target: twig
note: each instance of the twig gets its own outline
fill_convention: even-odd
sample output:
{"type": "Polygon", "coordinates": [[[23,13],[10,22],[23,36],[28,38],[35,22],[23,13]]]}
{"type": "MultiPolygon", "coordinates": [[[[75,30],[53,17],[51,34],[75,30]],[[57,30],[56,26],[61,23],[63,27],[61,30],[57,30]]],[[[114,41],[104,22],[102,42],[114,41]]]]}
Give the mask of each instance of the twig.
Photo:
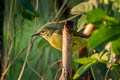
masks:
{"type": "MultiPolygon", "coordinates": [[[[48,70],[58,63],[62,62],[60,61],[62,60],[58,60],[56,61],[49,66],[47,71],[45,72],[47,73],[48,70]]],[[[47,74],[42,75],[45,76],[47,74]]]]}
{"type": "Polygon", "coordinates": [[[33,68],[32,67],[28,62],[27,60],[27,64],[28,66],[31,70],[33,72],[41,79],[42,79],[42,76],[33,68]]]}
{"type": "Polygon", "coordinates": [[[37,11],[38,10],[38,6],[39,0],[36,0],[36,5],[35,10],[37,11]]]}
{"type": "MultiPolygon", "coordinates": [[[[29,63],[28,65],[28,61],[27,59],[27,64],[30,69],[41,79],[42,79],[42,76],[33,68],[32,67],[29,63]]],[[[39,10],[38,9],[38,6],[39,0],[36,0],[36,4],[35,11],[39,10]]],[[[35,28],[37,19],[35,18],[34,28],[34,32],[35,32],[35,28]]]]}
{"type": "MultiPolygon", "coordinates": [[[[26,47],[21,49],[13,59],[8,65],[8,66],[5,67],[3,73],[2,71],[2,76],[0,80],[3,80],[5,75],[6,74],[8,70],[16,60],[23,52],[27,49],[28,45],[26,47]]],[[[14,37],[15,37],[15,36],[14,35],[14,37]]],[[[34,40],[35,40],[35,39],[34,38],[34,40]]],[[[9,53],[9,55],[10,55],[10,54],[9,53]]],[[[8,57],[9,57],[9,56],[8,55],[8,57]]]]}
{"type": "Polygon", "coordinates": [[[62,11],[59,16],[60,18],[62,15],[68,7],[66,6],[62,11]]]}
{"type": "Polygon", "coordinates": [[[64,0],[64,1],[61,7],[57,13],[54,19],[53,20],[53,21],[56,20],[56,19],[59,15],[63,9],[67,2],[67,0],[64,0]]]}
{"type": "MultiPolygon", "coordinates": [[[[80,14],[73,16],[67,19],[59,21],[60,22],[58,23],[63,23],[67,21],[69,21],[79,16],[80,14]]],[[[42,28],[52,24],[57,24],[58,22],[49,22],[45,24],[40,28],[42,28]]]]}
{"type": "MultiPolygon", "coordinates": [[[[42,55],[42,51],[41,54],[36,64],[35,65],[34,69],[38,69],[37,68],[40,62],[40,58],[41,60],[43,53],[42,55]]],[[[32,80],[32,74],[33,74],[32,72],[29,78],[29,80],[32,80]]],[[[44,78],[42,76],[42,79],[41,80],[44,78]]]]}
{"type": "MultiPolygon", "coordinates": [[[[36,11],[38,11],[38,6],[39,0],[36,0],[35,12],[36,11]]],[[[35,30],[37,22],[37,18],[35,17],[34,29],[34,33],[35,31],[35,30]]]]}
{"type": "Polygon", "coordinates": [[[24,52],[27,47],[27,46],[21,50],[13,59],[11,62],[10,64],[9,62],[9,64],[2,74],[3,79],[2,77],[1,80],[3,80],[4,77],[8,70],[15,61],[21,54],[22,53],[24,52]]]}
{"type": "Polygon", "coordinates": [[[58,0],[55,0],[54,3],[55,14],[56,13],[57,13],[56,5],[57,1],[58,0]]]}
{"type": "Polygon", "coordinates": [[[50,68],[54,66],[54,65],[63,61],[60,60],[55,61],[52,65],[51,63],[50,68]]]}
{"type": "Polygon", "coordinates": [[[55,80],[57,80],[58,73],[60,72],[62,68],[60,67],[57,71],[55,76],[54,79],[55,80]]]}
{"type": "Polygon", "coordinates": [[[7,27],[9,27],[11,19],[13,7],[13,0],[11,0],[10,9],[9,17],[8,20],[7,27]]]}
{"type": "Polygon", "coordinates": [[[3,70],[6,69],[7,66],[11,55],[13,46],[13,42],[12,42],[9,49],[8,54],[7,60],[5,60],[5,62],[3,70]]]}
{"type": "Polygon", "coordinates": [[[93,71],[93,67],[91,67],[91,72],[94,80],[96,80],[96,78],[93,71]]]}
{"type": "Polygon", "coordinates": [[[25,68],[28,58],[30,52],[32,47],[32,39],[34,38],[31,38],[30,42],[29,42],[26,55],[22,68],[18,78],[18,80],[21,80],[21,78],[23,74],[25,68]]]}
{"type": "MultiPolygon", "coordinates": [[[[11,22],[12,10],[13,10],[13,0],[11,0],[11,3],[10,3],[10,10],[8,14],[9,14],[8,17],[5,17],[8,18],[7,20],[9,21],[7,21],[7,25],[6,25],[8,29],[7,30],[9,30],[10,26],[9,26],[11,22]]],[[[10,35],[10,39],[11,39],[11,35],[8,33],[9,31],[6,31],[7,33],[6,33],[7,35],[6,39],[8,41],[8,35],[10,35]]],[[[3,71],[4,71],[5,68],[6,68],[7,65],[7,62],[5,64],[3,63],[4,65],[3,65],[3,71]]],[[[4,79],[3,72],[2,72],[1,80],[3,80],[4,79]]],[[[7,58],[7,60],[9,59],[7,58]]],[[[6,43],[7,44],[8,42],[6,43]]],[[[4,58],[4,59],[6,59],[4,58]]],[[[5,62],[5,60],[4,61],[5,62]]],[[[6,49],[7,49],[7,48],[6,49]]],[[[6,50],[7,51],[7,50],[6,50]]],[[[10,50],[9,50],[10,51],[10,50]]]]}
{"type": "Polygon", "coordinates": [[[105,80],[107,80],[108,74],[111,68],[108,68],[105,75],[105,80]]]}

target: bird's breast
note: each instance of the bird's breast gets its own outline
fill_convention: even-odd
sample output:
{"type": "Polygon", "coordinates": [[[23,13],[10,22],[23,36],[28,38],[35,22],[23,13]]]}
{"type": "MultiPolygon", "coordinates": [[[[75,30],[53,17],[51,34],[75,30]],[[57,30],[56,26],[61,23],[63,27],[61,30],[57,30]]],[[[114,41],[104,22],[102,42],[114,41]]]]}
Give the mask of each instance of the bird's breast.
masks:
{"type": "Polygon", "coordinates": [[[53,33],[49,40],[49,42],[51,45],[52,46],[57,49],[61,51],[62,49],[62,35],[54,33],[53,33]]]}

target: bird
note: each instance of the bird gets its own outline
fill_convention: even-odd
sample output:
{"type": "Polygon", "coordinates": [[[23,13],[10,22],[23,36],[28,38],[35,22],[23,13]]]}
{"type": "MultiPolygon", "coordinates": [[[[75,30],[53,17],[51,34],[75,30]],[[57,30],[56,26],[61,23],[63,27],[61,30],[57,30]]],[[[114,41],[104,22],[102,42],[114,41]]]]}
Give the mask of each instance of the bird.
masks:
{"type": "MultiPolygon", "coordinates": [[[[40,36],[49,42],[50,45],[60,51],[62,50],[62,30],[60,30],[54,27],[45,27],[41,29],[41,30],[31,36],[40,36]]],[[[79,32],[72,31],[73,36],[72,37],[72,51],[76,51],[79,50],[79,49],[87,46],[87,37],[81,33],[79,32]]]]}

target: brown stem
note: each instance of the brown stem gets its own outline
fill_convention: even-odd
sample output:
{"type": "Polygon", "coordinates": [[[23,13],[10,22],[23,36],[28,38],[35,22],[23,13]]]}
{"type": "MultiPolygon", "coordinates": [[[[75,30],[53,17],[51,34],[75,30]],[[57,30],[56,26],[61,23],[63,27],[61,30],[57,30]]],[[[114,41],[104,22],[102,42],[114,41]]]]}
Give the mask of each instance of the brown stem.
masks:
{"type": "Polygon", "coordinates": [[[68,27],[67,28],[67,24],[65,24],[63,30],[63,35],[62,39],[63,37],[62,42],[62,67],[63,65],[62,70],[62,80],[72,80],[72,36],[68,27]]]}

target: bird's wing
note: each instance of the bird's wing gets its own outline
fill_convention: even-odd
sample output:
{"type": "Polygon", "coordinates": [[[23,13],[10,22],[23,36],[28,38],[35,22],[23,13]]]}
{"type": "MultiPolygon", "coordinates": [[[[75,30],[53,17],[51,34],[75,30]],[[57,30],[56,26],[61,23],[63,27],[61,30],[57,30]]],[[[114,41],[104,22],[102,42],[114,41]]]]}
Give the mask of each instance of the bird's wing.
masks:
{"type": "Polygon", "coordinates": [[[87,38],[89,37],[84,34],[80,32],[77,32],[73,31],[73,36],[78,36],[83,38],[87,38]]]}
{"type": "Polygon", "coordinates": [[[56,30],[55,33],[62,35],[62,30],[56,30]]]}
{"type": "MultiPolygon", "coordinates": [[[[89,37],[84,34],[80,32],[78,32],[72,31],[73,36],[78,36],[83,38],[87,38],[89,37]]],[[[62,35],[62,30],[56,30],[55,33],[62,35]]]]}

